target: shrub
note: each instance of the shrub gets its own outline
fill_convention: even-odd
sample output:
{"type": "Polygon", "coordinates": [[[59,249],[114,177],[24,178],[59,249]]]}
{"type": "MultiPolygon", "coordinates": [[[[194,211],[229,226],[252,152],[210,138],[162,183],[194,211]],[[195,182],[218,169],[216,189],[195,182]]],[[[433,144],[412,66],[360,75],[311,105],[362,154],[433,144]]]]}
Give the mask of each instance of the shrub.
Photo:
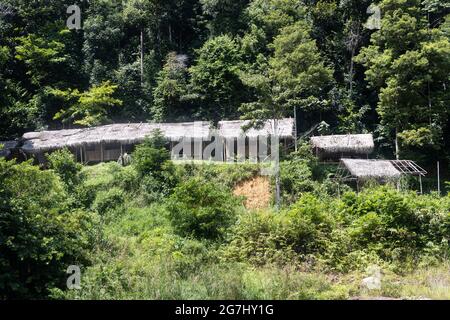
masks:
{"type": "Polygon", "coordinates": [[[295,252],[305,255],[315,253],[321,253],[327,248],[331,233],[337,226],[336,218],[330,210],[327,200],[323,198],[319,199],[311,194],[305,194],[287,213],[287,224],[289,238],[292,243],[295,252]]]}
{"type": "Polygon", "coordinates": [[[261,212],[242,216],[231,232],[228,244],[221,250],[223,259],[230,261],[249,262],[254,265],[277,264],[299,265],[303,267],[323,267],[334,270],[345,271],[364,268],[373,262],[379,265],[392,264],[393,268],[409,268],[426,261],[432,263],[449,256],[450,218],[449,199],[430,196],[419,196],[413,193],[403,193],[388,187],[379,187],[364,190],[360,195],[352,192],[344,194],[341,200],[323,195],[319,197],[314,194],[305,194],[289,210],[279,213],[261,212]]]}
{"type": "Polygon", "coordinates": [[[308,165],[308,161],[302,160],[296,158],[296,159],[281,162],[280,167],[281,189],[282,190],[283,202],[287,204],[290,204],[294,202],[304,193],[308,192],[312,192],[316,186],[316,183],[312,179],[312,173],[310,168],[308,165]]]}
{"type": "Polygon", "coordinates": [[[17,164],[0,159],[0,299],[10,299],[45,298],[50,288],[64,286],[66,277],[65,270],[70,265],[80,265],[86,262],[87,250],[91,248],[96,224],[94,215],[80,210],[68,210],[68,198],[65,188],[54,172],[50,171],[42,171],[28,162],[17,164]]]}
{"type": "Polygon", "coordinates": [[[159,175],[163,170],[163,165],[167,165],[166,163],[171,159],[169,151],[166,148],[167,141],[164,137],[159,131],[155,131],[152,136],[146,138],[144,142],[137,146],[132,158],[133,158],[133,164],[136,169],[138,173],[141,177],[146,176],[150,174],[156,177],[159,177],[159,175]]]}
{"type": "Polygon", "coordinates": [[[174,187],[178,184],[179,180],[176,169],[172,161],[170,161],[170,153],[165,147],[167,142],[160,132],[156,131],[153,135],[145,140],[144,143],[138,146],[133,154],[133,165],[136,170],[138,175],[141,180],[141,190],[147,203],[159,200],[171,193],[174,187]]]}
{"type": "Polygon", "coordinates": [[[180,234],[184,236],[192,235],[197,238],[216,239],[222,237],[235,220],[238,201],[227,189],[220,185],[198,178],[193,178],[178,186],[169,200],[168,209],[171,222],[175,230],[180,234]]]}
{"type": "Polygon", "coordinates": [[[73,191],[76,186],[79,185],[82,180],[81,169],[82,171],[82,165],[76,162],[74,155],[66,148],[56,151],[50,154],[47,154],[48,164],[49,169],[51,169],[55,171],[65,184],[70,192],[73,191]]]}
{"type": "Polygon", "coordinates": [[[281,223],[282,217],[278,214],[261,211],[248,214],[242,214],[237,222],[230,232],[229,241],[221,250],[221,258],[227,261],[233,261],[247,263],[258,266],[269,264],[283,265],[288,264],[295,265],[298,260],[298,257],[292,248],[286,230],[281,223]]]}
{"type": "Polygon", "coordinates": [[[98,193],[92,208],[102,215],[103,215],[117,208],[125,203],[125,197],[124,193],[121,189],[117,188],[112,188],[106,191],[102,191],[98,193]]]}
{"type": "Polygon", "coordinates": [[[223,164],[196,164],[186,164],[182,166],[184,170],[183,174],[188,178],[196,177],[200,177],[208,181],[216,181],[216,182],[224,185],[229,188],[232,188],[241,182],[248,180],[260,173],[261,168],[259,164],[240,163],[235,165],[223,164]]]}
{"type": "Polygon", "coordinates": [[[223,257],[227,260],[249,262],[255,265],[275,264],[280,265],[298,265],[304,262],[310,263],[311,255],[323,253],[329,244],[330,234],[336,225],[332,215],[328,213],[326,204],[308,193],[290,210],[278,213],[268,212],[256,212],[249,215],[242,215],[232,231],[229,242],[223,250],[223,257]]]}
{"type": "Polygon", "coordinates": [[[113,178],[112,185],[125,191],[132,193],[138,191],[139,183],[138,174],[134,167],[130,166],[124,167],[121,166],[116,163],[112,163],[112,176],[113,178]]]}

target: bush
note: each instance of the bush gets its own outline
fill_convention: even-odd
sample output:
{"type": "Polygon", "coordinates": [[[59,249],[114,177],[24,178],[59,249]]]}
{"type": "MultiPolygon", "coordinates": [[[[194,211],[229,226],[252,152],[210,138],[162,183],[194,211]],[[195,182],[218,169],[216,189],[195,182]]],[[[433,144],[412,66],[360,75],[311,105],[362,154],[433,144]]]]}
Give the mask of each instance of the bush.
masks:
{"type": "Polygon", "coordinates": [[[66,275],[65,271],[69,265],[80,265],[86,262],[87,251],[91,248],[95,234],[95,215],[79,210],[69,210],[66,190],[54,172],[50,171],[42,171],[28,162],[17,164],[0,159],[0,299],[12,299],[45,298],[52,287],[64,287],[66,275]]]}
{"type": "Polygon", "coordinates": [[[162,201],[168,196],[172,193],[174,187],[179,183],[180,179],[175,169],[175,168],[171,162],[166,162],[162,167],[160,172],[156,175],[150,174],[141,178],[140,190],[143,197],[146,203],[150,203],[155,202],[162,201]]]}
{"type": "Polygon", "coordinates": [[[102,191],[98,193],[92,208],[102,215],[103,215],[121,206],[125,203],[125,197],[124,193],[121,189],[117,188],[112,188],[106,191],[102,191]]]}
{"type": "Polygon", "coordinates": [[[165,146],[167,142],[160,132],[156,131],[153,135],[145,140],[144,143],[138,146],[133,154],[133,165],[136,170],[138,175],[141,180],[141,191],[144,196],[145,201],[148,203],[159,200],[171,193],[173,188],[178,184],[179,180],[176,169],[171,159],[169,151],[167,150],[165,146]]]}
{"type": "Polygon", "coordinates": [[[76,162],[74,155],[66,148],[56,151],[50,154],[47,154],[48,164],[49,169],[51,169],[55,171],[65,184],[70,192],[74,190],[76,186],[80,184],[82,180],[81,169],[82,171],[82,165],[76,162]]]}
{"type": "Polygon", "coordinates": [[[329,202],[324,198],[320,199],[311,194],[305,194],[287,213],[287,217],[285,225],[288,230],[289,239],[292,243],[293,249],[298,253],[304,255],[324,252],[328,246],[331,232],[338,226],[335,216],[329,207],[329,202]]]}
{"type": "Polygon", "coordinates": [[[222,237],[227,229],[232,225],[236,218],[236,214],[238,203],[238,199],[222,186],[199,178],[193,178],[178,186],[174,191],[173,195],[169,199],[168,209],[171,222],[174,228],[180,235],[187,236],[191,235],[197,238],[213,239],[217,239],[222,237]]]}
{"type": "Polygon", "coordinates": [[[231,230],[228,243],[221,249],[221,257],[226,261],[233,261],[247,263],[258,266],[262,266],[268,264],[272,264],[282,266],[287,264],[294,265],[299,261],[299,258],[293,250],[287,232],[282,223],[283,218],[281,214],[261,211],[250,214],[242,214],[235,226],[231,230]]]}
{"type": "Polygon", "coordinates": [[[167,162],[169,162],[171,158],[169,151],[166,148],[167,141],[164,137],[159,131],[155,131],[151,137],[146,138],[144,142],[137,146],[132,158],[133,158],[133,164],[137,171],[140,176],[143,177],[148,175],[152,175],[158,178],[163,170],[163,166],[167,166],[167,162]]]}
{"type": "Polygon", "coordinates": [[[448,199],[430,196],[419,196],[413,193],[403,193],[388,187],[376,187],[358,194],[351,192],[344,195],[341,200],[325,196],[319,197],[313,194],[304,194],[297,203],[288,210],[280,213],[261,212],[242,216],[230,234],[229,242],[222,250],[222,257],[228,261],[249,262],[254,265],[277,264],[299,265],[309,268],[313,266],[342,271],[366,268],[369,264],[374,263],[379,265],[390,264],[394,267],[412,267],[423,261],[431,262],[449,257],[450,223],[450,209],[448,199]]]}
{"type": "Polygon", "coordinates": [[[360,246],[366,246],[372,244],[384,244],[378,248],[380,253],[388,254],[392,249],[401,248],[404,252],[424,249],[428,242],[440,243],[448,240],[446,221],[449,209],[445,204],[444,198],[432,198],[428,196],[418,196],[412,193],[401,193],[391,188],[381,187],[373,189],[366,190],[357,196],[350,194],[344,195],[344,202],[348,203],[344,213],[353,216],[354,220],[350,226],[351,235],[360,246]],[[352,203],[349,205],[349,198],[352,203]]]}
{"type": "Polygon", "coordinates": [[[124,167],[121,166],[116,163],[112,163],[112,185],[125,191],[132,193],[137,191],[139,186],[139,181],[138,174],[134,167],[130,166],[124,167]]]}
{"type": "Polygon", "coordinates": [[[226,187],[231,188],[244,181],[247,181],[260,173],[261,168],[259,164],[240,163],[235,165],[225,164],[196,164],[188,164],[182,165],[183,170],[182,174],[187,178],[200,177],[208,181],[215,181],[226,186],[226,187]]]}
{"type": "Polygon", "coordinates": [[[294,160],[285,161],[281,162],[280,167],[281,190],[282,190],[283,203],[288,204],[295,202],[303,193],[311,192],[317,187],[315,182],[312,179],[312,173],[307,160],[293,159],[294,160]]]}

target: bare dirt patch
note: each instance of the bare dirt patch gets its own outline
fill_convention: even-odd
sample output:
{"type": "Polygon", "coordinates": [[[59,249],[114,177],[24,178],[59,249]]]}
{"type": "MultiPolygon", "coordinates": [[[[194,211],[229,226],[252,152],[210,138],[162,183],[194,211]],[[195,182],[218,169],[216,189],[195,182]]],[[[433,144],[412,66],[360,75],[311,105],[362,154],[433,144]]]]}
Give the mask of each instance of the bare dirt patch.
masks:
{"type": "Polygon", "coordinates": [[[233,193],[237,196],[242,196],[246,199],[244,204],[247,209],[260,209],[267,208],[270,206],[272,198],[270,182],[267,177],[258,176],[243,182],[236,186],[233,193]]]}

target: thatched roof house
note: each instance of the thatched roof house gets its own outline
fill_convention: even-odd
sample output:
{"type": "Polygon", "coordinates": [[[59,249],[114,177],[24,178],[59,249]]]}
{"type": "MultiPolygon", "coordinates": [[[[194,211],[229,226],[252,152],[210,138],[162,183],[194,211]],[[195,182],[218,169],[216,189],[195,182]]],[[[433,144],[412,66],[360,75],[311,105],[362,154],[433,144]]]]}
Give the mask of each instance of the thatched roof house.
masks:
{"type": "Polygon", "coordinates": [[[373,160],[351,159],[341,159],[339,169],[336,176],[338,180],[345,181],[355,181],[358,189],[360,184],[370,180],[374,180],[382,183],[393,182],[398,182],[401,177],[406,175],[418,177],[420,185],[420,193],[423,193],[422,178],[428,173],[416,163],[410,160],[373,160]]]}
{"type": "Polygon", "coordinates": [[[194,138],[207,138],[209,134],[209,128],[203,123],[180,123],[178,124],[117,124],[81,129],[75,129],[26,133],[23,137],[24,142],[22,148],[27,153],[33,154],[45,152],[65,147],[74,148],[99,144],[116,144],[130,145],[137,144],[141,142],[156,130],[160,130],[165,137],[170,141],[177,141],[188,135],[194,138]]]}
{"type": "Polygon", "coordinates": [[[367,158],[374,150],[375,146],[372,134],[359,134],[355,135],[343,135],[321,136],[311,137],[311,144],[316,155],[321,159],[339,160],[339,159],[344,157],[351,158],[362,157],[362,156],[367,158]]]}
{"type": "Polygon", "coordinates": [[[374,160],[352,159],[341,159],[341,166],[349,172],[350,176],[356,179],[361,180],[395,180],[401,177],[402,173],[395,167],[391,161],[385,160],[374,160]]]}
{"type": "MultiPolygon", "coordinates": [[[[171,142],[171,146],[185,138],[191,138],[196,140],[211,141],[213,136],[221,136],[228,140],[244,136],[249,137],[269,136],[274,133],[274,120],[269,120],[259,129],[252,128],[244,131],[248,124],[248,121],[220,121],[217,128],[213,128],[209,122],[167,123],[115,124],[91,128],[35,132],[27,133],[23,136],[21,149],[27,154],[41,156],[45,153],[66,147],[72,150],[82,162],[93,162],[117,160],[123,152],[131,152],[133,146],[142,142],[156,130],[160,130],[165,137],[171,142]]],[[[280,119],[278,123],[278,134],[281,139],[294,140],[294,119],[280,119]]]]}
{"type": "MultiPolygon", "coordinates": [[[[244,121],[239,120],[235,121],[223,121],[219,122],[218,128],[220,135],[226,138],[237,138],[243,135],[247,137],[253,137],[266,136],[275,133],[275,124],[273,120],[266,121],[261,128],[250,128],[245,131],[242,129],[248,127],[250,121],[244,121]]],[[[278,120],[277,127],[277,132],[281,139],[294,139],[294,129],[295,131],[294,120],[291,118],[284,119],[278,120]]]]}
{"type": "MultiPolygon", "coordinates": [[[[216,132],[209,122],[169,123],[165,124],[157,123],[127,124],[116,124],[83,129],[78,129],[36,132],[26,133],[23,137],[24,142],[22,148],[26,152],[32,154],[45,152],[66,147],[77,147],[101,143],[108,144],[116,144],[131,145],[141,143],[148,136],[158,129],[169,141],[176,142],[186,137],[197,139],[210,140],[212,135],[216,133],[226,138],[236,138],[244,135],[248,137],[266,136],[273,133],[273,121],[267,121],[263,127],[259,129],[252,128],[245,132],[243,129],[248,123],[247,121],[220,121],[216,132]]],[[[281,119],[278,124],[278,131],[280,138],[287,139],[292,139],[294,136],[294,123],[293,119],[281,119]]]]}

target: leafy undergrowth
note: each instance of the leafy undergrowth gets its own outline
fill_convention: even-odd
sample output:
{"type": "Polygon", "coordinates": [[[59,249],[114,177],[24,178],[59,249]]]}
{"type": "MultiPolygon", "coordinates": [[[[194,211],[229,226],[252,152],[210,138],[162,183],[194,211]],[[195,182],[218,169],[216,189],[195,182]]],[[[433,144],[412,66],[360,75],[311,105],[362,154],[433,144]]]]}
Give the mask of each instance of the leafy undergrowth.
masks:
{"type": "Polygon", "coordinates": [[[122,168],[113,163],[84,168],[85,182],[94,192],[91,207],[101,218],[102,235],[91,255],[91,263],[82,268],[82,289],[77,291],[52,290],[52,297],[67,299],[329,299],[450,299],[450,267],[448,256],[450,198],[402,193],[387,187],[375,187],[358,194],[347,192],[340,198],[324,194],[320,197],[308,192],[302,194],[297,201],[278,212],[271,209],[249,210],[244,208],[243,199],[232,197],[233,187],[257,175],[258,168],[231,166],[175,166],[178,183],[169,193],[156,198],[145,195],[158,193],[157,180],[143,186],[133,167],[122,168]],[[361,285],[363,279],[371,275],[365,271],[372,265],[380,266],[382,272],[380,289],[370,291],[361,285]]]}
{"type": "MultiPolygon", "coordinates": [[[[63,246],[57,257],[77,257],[76,263],[82,263],[82,290],[71,291],[56,283],[48,288],[53,298],[72,299],[360,299],[378,297],[411,299],[428,298],[445,299],[449,293],[450,198],[433,195],[420,196],[412,192],[401,192],[386,186],[371,186],[359,193],[344,191],[338,196],[326,184],[313,180],[309,163],[291,159],[282,163],[282,181],[285,202],[278,212],[270,207],[256,210],[245,208],[246,198],[233,195],[238,186],[247,186],[245,192],[251,196],[252,182],[257,180],[261,169],[256,165],[235,165],[193,164],[173,165],[165,148],[154,148],[160,141],[156,137],[142,145],[134,156],[134,164],[126,167],[113,163],[81,168],[66,150],[50,156],[50,170],[42,171],[28,164],[4,163],[6,177],[32,172],[48,182],[49,189],[60,195],[61,201],[52,203],[48,210],[65,212],[67,207],[74,209],[66,215],[85,221],[92,219],[91,226],[80,224],[77,232],[86,236],[81,238],[76,255],[63,246]],[[374,266],[381,268],[381,286],[372,292],[360,284],[371,274],[365,270],[374,266]]],[[[29,197],[42,198],[38,188],[26,189],[27,197],[21,197],[24,191],[13,183],[16,179],[5,185],[13,213],[17,202],[26,205],[29,197]]],[[[48,259],[56,268],[46,276],[64,275],[63,265],[49,255],[48,259]]],[[[41,290],[40,284],[35,282],[35,290],[41,290]]],[[[30,206],[29,215],[33,216],[34,208],[30,206]]],[[[265,189],[269,188],[269,181],[265,179],[265,189]]],[[[38,231],[47,232],[44,225],[38,231]]]]}

